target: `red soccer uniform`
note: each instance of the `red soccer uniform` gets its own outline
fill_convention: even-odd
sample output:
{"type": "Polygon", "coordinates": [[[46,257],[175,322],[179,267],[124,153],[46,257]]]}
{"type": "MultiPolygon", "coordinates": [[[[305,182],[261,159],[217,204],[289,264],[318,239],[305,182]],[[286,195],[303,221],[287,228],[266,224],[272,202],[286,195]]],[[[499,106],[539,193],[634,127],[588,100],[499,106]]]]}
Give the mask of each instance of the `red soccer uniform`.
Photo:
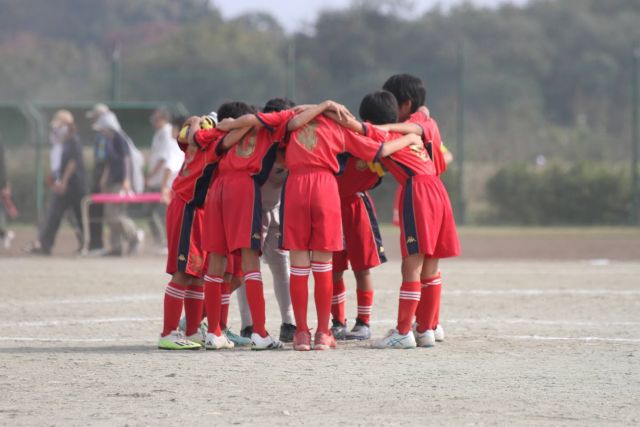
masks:
{"type": "Polygon", "coordinates": [[[264,114],[260,112],[257,116],[266,126],[253,129],[236,145],[228,151],[220,162],[217,176],[212,185],[205,207],[205,226],[204,231],[206,238],[204,244],[205,250],[218,254],[237,253],[240,249],[249,248],[260,252],[262,235],[261,186],[267,178],[276,158],[277,144],[284,136],[287,121],[296,113],[286,110],[284,111],[264,114]],[[276,123],[273,127],[267,124],[276,123]]]}
{"type": "Polygon", "coordinates": [[[376,173],[371,171],[366,162],[349,155],[344,165],[344,171],[337,178],[341,204],[341,212],[344,242],[344,250],[335,252],[333,258],[333,265],[334,271],[343,271],[347,269],[350,262],[353,271],[361,271],[375,267],[386,261],[385,255],[373,201],[367,192],[379,184],[381,177],[376,173]]]}
{"type": "Polygon", "coordinates": [[[182,145],[181,147],[185,153],[185,160],[180,172],[174,181],[172,187],[173,197],[167,209],[166,222],[168,249],[166,272],[170,274],[181,272],[200,278],[204,272],[206,256],[202,246],[202,236],[204,212],[202,205],[205,199],[208,188],[219,159],[217,149],[225,133],[213,129],[207,131],[199,141],[199,147],[182,145]]]}
{"type": "MultiPolygon", "coordinates": [[[[400,203],[401,248],[403,257],[414,254],[421,253],[433,258],[445,258],[459,255],[460,248],[450,201],[445,188],[437,175],[433,164],[424,147],[418,150],[407,147],[382,160],[383,164],[400,184],[402,193],[400,203]]],[[[396,138],[400,135],[380,130],[367,124],[368,133],[377,141],[388,141],[396,138]]]]}
{"type": "Polygon", "coordinates": [[[281,223],[282,237],[281,247],[291,250],[313,250],[331,252],[342,250],[341,208],[338,186],[335,175],[340,169],[338,155],[346,152],[366,161],[376,160],[382,147],[380,143],[346,129],[332,120],[320,115],[306,125],[291,133],[286,146],[285,165],[291,171],[286,183],[282,201],[283,207],[281,211],[283,216],[281,223]]]}

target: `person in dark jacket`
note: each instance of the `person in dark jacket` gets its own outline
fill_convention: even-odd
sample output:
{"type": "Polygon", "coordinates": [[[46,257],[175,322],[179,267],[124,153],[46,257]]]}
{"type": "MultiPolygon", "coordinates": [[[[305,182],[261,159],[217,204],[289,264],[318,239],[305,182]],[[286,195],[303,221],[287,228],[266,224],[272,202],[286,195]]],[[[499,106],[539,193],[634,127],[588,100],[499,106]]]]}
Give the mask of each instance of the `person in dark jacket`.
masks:
{"type": "MultiPolygon", "coordinates": [[[[62,145],[60,165],[52,171],[52,195],[45,219],[39,233],[39,240],[29,251],[30,253],[47,255],[51,254],[61,222],[66,211],[70,209],[76,223],[82,231],[81,201],[86,193],[85,171],[81,143],[77,135],[73,116],[68,110],[60,110],[55,113],[51,123],[51,132],[50,137],[53,145],[58,144],[62,145]]],[[[82,242],[82,236],[78,237],[82,242]]]]}

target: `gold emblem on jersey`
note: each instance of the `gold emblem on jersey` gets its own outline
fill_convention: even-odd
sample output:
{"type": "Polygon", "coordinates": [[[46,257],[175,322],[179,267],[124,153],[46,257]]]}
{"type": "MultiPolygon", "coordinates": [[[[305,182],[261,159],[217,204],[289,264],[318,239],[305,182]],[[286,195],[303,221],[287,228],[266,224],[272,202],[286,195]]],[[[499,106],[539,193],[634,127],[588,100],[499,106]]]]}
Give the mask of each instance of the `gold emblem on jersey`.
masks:
{"type": "Polygon", "coordinates": [[[257,135],[253,134],[248,137],[249,138],[245,137],[236,147],[236,153],[239,157],[246,158],[250,157],[254,153],[256,146],[256,136],[257,135]]]}
{"type": "Polygon", "coordinates": [[[317,144],[317,140],[316,129],[318,125],[315,121],[305,125],[297,135],[297,141],[302,145],[309,151],[313,151],[313,150],[317,144]]]}
{"type": "Polygon", "coordinates": [[[368,167],[367,163],[362,160],[357,160],[356,163],[356,169],[359,171],[363,171],[367,169],[368,167]]]}
{"type": "Polygon", "coordinates": [[[415,237],[413,236],[409,236],[407,239],[407,244],[416,243],[417,241],[415,237]]]}

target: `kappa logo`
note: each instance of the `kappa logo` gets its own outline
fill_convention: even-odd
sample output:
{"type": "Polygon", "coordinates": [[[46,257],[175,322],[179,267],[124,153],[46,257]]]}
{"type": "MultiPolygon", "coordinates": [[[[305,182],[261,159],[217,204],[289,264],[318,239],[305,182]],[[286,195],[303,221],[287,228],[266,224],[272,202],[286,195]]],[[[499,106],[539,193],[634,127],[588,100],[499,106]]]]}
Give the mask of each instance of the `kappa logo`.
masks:
{"type": "Polygon", "coordinates": [[[185,255],[181,254],[180,254],[178,258],[179,261],[186,261],[186,259],[185,255]]]}
{"type": "Polygon", "coordinates": [[[417,241],[415,237],[413,236],[409,236],[407,239],[407,244],[416,243],[417,241]]]}
{"type": "Polygon", "coordinates": [[[382,246],[380,246],[379,251],[380,253],[384,253],[385,251],[384,247],[382,246]]]}
{"type": "Polygon", "coordinates": [[[261,235],[259,233],[255,233],[252,235],[252,239],[259,240],[261,239],[261,235]]]}
{"type": "Polygon", "coordinates": [[[317,140],[316,129],[318,125],[316,122],[311,122],[302,128],[298,135],[297,141],[309,151],[313,151],[313,150],[317,144],[317,140]]]}
{"type": "Polygon", "coordinates": [[[246,158],[250,157],[254,153],[256,146],[256,135],[254,134],[249,137],[250,138],[245,138],[241,143],[236,146],[236,153],[239,157],[246,158]]]}

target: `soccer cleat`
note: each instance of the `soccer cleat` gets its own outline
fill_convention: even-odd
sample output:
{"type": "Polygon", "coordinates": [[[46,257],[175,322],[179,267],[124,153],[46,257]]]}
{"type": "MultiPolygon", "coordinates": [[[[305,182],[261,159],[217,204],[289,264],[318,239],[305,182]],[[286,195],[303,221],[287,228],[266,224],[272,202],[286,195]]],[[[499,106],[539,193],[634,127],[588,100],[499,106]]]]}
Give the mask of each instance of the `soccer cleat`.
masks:
{"type": "Polygon", "coordinates": [[[201,344],[185,339],[182,333],[178,331],[173,331],[165,337],[161,336],[158,342],[158,348],[165,350],[197,350],[203,347],[201,344]]]}
{"type": "Polygon", "coordinates": [[[445,337],[445,332],[443,328],[439,323],[434,331],[435,342],[440,342],[444,341],[445,337]]]}
{"type": "Polygon", "coordinates": [[[283,323],[282,325],[281,323],[280,331],[279,340],[284,343],[289,343],[293,341],[293,337],[296,331],[296,326],[292,324],[287,323],[283,323]]]}
{"type": "Polygon", "coordinates": [[[227,335],[222,334],[218,336],[212,333],[208,333],[207,332],[204,347],[205,345],[205,349],[210,350],[230,349],[234,348],[234,344],[225,336],[227,335]]]}
{"type": "Polygon", "coordinates": [[[348,332],[346,325],[346,318],[344,323],[342,323],[335,319],[332,319],[332,323],[331,332],[333,336],[336,340],[347,340],[346,336],[348,332]]]}
{"type": "Polygon", "coordinates": [[[251,338],[251,349],[257,351],[280,349],[284,348],[284,344],[280,341],[268,335],[266,337],[262,337],[257,333],[252,333],[251,338]]]}
{"type": "Polygon", "coordinates": [[[314,338],[314,350],[329,350],[336,347],[336,340],[334,336],[330,332],[328,333],[317,331],[314,338]]]}
{"type": "Polygon", "coordinates": [[[4,238],[1,239],[3,248],[7,250],[10,249],[11,243],[11,241],[15,238],[15,234],[13,231],[9,230],[5,234],[4,238]]]}
{"type": "Polygon", "coordinates": [[[201,330],[198,330],[195,334],[186,337],[186,340],[197,343],[198,344],[202,347],[204,347],[204,345],[206,337],[206,333],[203,334],[201,330]]]}
{"type": "Polygon", "coordinates": [[[230,341],[236,346],[243,347],[250,346],[251,344],[251,339],[249,338],[244,337],[235,333],[228,328],[227,328],[222,331],[223,333],[228,339],[230,341]]]}
{"type": "Polygon", "coordinates": [[[241,329],[240,335],[243,337],[248,338],[250,339],[253,332],[253,328],[252,324],[241,329]]]}
{"type": "Polygon", "coordinates": [[[295,332],[293,339],[293,349],[297,351],[309,351],[311,348],[311,337],[309,331],[304,331],[300,330],[295,332]]]}
{"type": "Polygon", "coordinates": [[[356,323],[352,329],[352,330],[346,333],[346,340],[365,340],[370,339],[371,335],[370,327],[368,325],[358,318],[356,318],[356,323]]]}
{"type": "Polygon", "coordinates": [[[415,339],[417,346],[422,347],[433,347],[436,341],[433,330],[427,330],[421,333],[416,331],[415,334],[415,339]]]}
{"type": "Polygon", "coordinates": [[[388,348],[401,349],[405,349],[416,348],[416,341],[414,335],[411,331],[406,334],[401,334],[395,329],[391,329],[384,338],[378,340],[372,343],[372,348],[383,349],[388,348]]]}

